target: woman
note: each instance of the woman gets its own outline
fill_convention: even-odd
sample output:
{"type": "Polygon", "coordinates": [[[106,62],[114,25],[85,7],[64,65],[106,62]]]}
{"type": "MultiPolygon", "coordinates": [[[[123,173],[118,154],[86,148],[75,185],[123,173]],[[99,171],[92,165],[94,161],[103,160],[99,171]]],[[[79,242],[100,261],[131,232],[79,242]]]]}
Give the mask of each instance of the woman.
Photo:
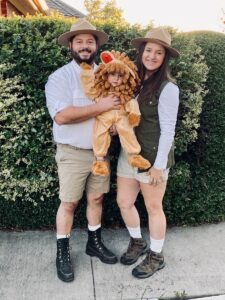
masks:
{"type": "Polygon", "coordinates": [[[170,58],[174,58],[179,56],[179,52],[175,49],[171,47],[171,38],[169,33],[163,28],[157,28],[148,32],[144,38],[135,38],[131,43],[138,51],[137,62],[138,72],[141,79],[141,87],[137,99],[141,113],[141,120],[139,125],[136,129],[136,135],[142,149],[141,152],[142,156],[150,161],[152,167],[148,170],[142,171],[131,167],[127,162],[126,155],[122,150],[118,162],[117,176],[118,192],[117,200],[122,216],[130,235],[130,242],[127,250],[122,256],[120,260],[122,264],[130,265],[136,262],[140,256],[146,253],[145,259],[131,271],[134,277],[141,278],[146,278],[152,275],[158,270],[165,266],[162,250],[164,242],[166,230],[166,220],[162,205],[167,183],[169,168],[174,165],[173,143],[179,102],[179,88],[173,83],[168,71],[168,63],[170,58]],[[150,249],[146,242],[141,235],[139,215],[134,205],[139,192],[141,190],[148,215],[150,238],[150,249]]]}

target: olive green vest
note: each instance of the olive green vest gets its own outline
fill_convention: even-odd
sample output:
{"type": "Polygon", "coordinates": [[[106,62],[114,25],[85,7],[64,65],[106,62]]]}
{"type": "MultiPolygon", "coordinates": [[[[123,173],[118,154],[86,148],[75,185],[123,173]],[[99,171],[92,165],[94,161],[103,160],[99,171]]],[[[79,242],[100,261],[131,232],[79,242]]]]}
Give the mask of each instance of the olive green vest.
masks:
{"type": "MultiPolygon", "coordinates": [[[[156,95],[153,96],[148,103],[140,103],[141,120],[139,126],[135,128],[136,137],[141,147],[141,155],[150,161],[151,165],[153,165],[155,161],[158,149],[159,140],[160,136],[160,128],[158,110],[158,103],[160,94],[163,89],[168,82],[169,81],[164,81],[160,87],[160,88],[156,95]]],[[[167,169],[175,164],[174,155],[174,146],[172,145],[171,149],[168,155],[167,169]]]]}

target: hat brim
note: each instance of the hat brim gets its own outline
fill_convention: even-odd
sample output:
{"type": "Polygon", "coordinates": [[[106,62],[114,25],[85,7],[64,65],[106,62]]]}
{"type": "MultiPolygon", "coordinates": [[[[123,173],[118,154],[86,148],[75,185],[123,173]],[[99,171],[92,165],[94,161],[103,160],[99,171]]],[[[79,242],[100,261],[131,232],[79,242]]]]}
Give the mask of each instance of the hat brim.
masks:
{"type": "Polygon", "coordinates": [[[86,30],[81,30],[71,31],[64,33],[58,37],[58,42],[60,45],[68,47],[69,46],[69,42],[70,38],[79,34],[91,34],[97,37],[99,47],[106,43],[108,40],[108,35],[105,33],[101,31],[88,29],[86,30]]]}
{"type": "Polygon", "coordinates": [[[169,52],[171,57],[173,57],[175,58],[180,56],[180,53],[174,48],[173,48],[169,45],[165,43],[160,40],[151,38],[136,38],[138,39],[133,39],[131,42],[132,46],[138,49],[142,43],[152,42],[155,43],[159,44],[166,48],[169,52]]]}

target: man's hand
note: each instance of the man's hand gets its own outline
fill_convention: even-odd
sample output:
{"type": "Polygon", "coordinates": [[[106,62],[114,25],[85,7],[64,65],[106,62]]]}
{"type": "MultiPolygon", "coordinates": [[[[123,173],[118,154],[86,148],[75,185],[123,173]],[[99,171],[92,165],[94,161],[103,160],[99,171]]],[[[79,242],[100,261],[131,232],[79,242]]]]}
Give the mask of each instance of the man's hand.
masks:
{"type": "Polygon", "coordinates": [[[121,102],[119,98],[114,95],[108,95],[108,96],[101,98],[97,103],[97,104],[102,112],[104,112],[112,110],[119,110],[121,107],[121,102]]]}

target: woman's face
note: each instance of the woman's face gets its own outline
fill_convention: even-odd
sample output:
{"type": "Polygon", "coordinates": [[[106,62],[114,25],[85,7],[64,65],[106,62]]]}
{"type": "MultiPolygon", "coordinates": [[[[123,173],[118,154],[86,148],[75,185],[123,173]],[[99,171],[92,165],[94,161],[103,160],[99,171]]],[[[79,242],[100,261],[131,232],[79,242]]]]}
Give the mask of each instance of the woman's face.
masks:
{"type": "Polygon", "coordinates": [[[165,55],[165,48],[162,46],[158,44],[150,42],[148,42],[145,46],[144,51],[142,57],[142,62],[146,69],[148,74],[150,74],[156,70],[162,65],[165,55]]]}

